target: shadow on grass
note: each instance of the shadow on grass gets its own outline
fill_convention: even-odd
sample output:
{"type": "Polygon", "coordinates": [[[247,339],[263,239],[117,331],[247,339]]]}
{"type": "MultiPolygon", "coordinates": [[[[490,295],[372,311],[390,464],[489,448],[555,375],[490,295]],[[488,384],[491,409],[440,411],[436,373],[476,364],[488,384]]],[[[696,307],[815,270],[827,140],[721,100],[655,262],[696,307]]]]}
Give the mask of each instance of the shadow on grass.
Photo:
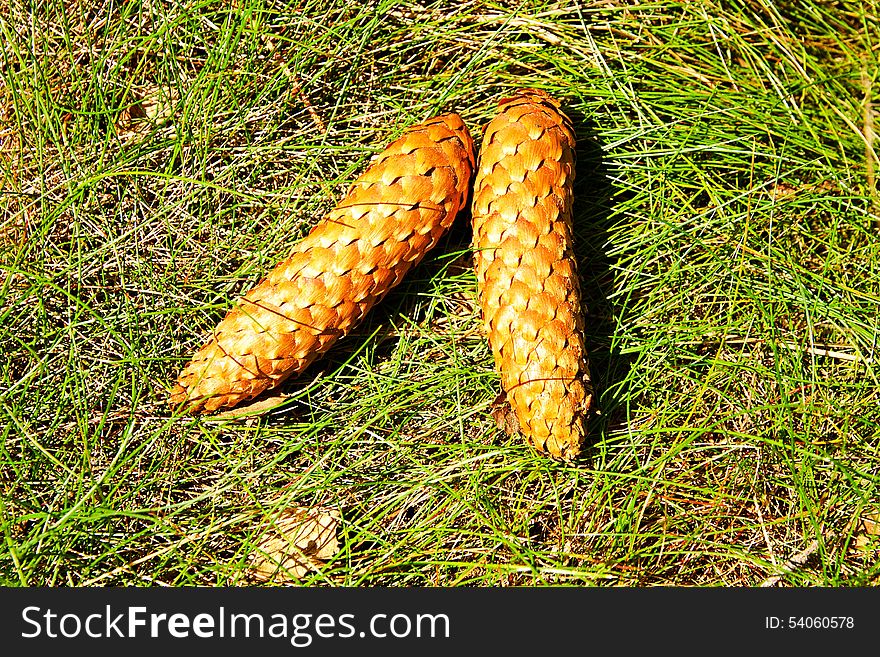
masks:
{"type": "Polygon", "coordinates": [[[620,194],[609,177],[609,168],[594,125],[584,114],[569,107],[563,107],[564,111],[572,119],[577,139],[577,154],[573,212],[575,251],[581,283],[582,300],[585,316],[585,343],[589,353],[591,374],[594,388],[594,413],[590,418],[587,441],[580,461],[588,460],[595,448],[613,428],[625,422],[625,406],[622,402],[628,397],[623,383],[628,379],[633,357],[622,353],[614,338],[620,309],[611,298],[614,287],[614,273],[611,260],[607,253],[610,227],[617,221],[614,210],[616,201],[620,194]]]}

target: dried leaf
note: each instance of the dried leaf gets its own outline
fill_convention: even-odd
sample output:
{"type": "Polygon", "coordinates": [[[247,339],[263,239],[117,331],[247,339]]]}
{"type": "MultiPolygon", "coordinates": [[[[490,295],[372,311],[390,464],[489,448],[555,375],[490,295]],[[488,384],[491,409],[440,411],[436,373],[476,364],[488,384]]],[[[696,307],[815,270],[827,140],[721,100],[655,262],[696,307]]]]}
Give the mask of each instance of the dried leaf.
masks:
{"type": "Polygon", "coordinates": [[[516,416],[511,407],[510,403],[508,402],[506,393],[502,391],[493,402],[491,406],[491,414],[497,425],[500,429],[504,430],[507,435],[514,436],[518,434],[520,428],[516,416]]]}
{"type": "Polygon", "coordinates": [[[861,531],[867,535],[880,536],[880,512],[875,513],[862,516],[860,526],[861,531]]]}
{"type": "Polygon", "coordinates": [[[880,540],[876,537],[880,537],[880,512],[862,515],[859,520],[854,542],[853,547],[856,551],[865,552],[880,549],[880,540]]]}
{"type": "Polygon", "coordinates": [[[160,126],[165,124],[173,117],[175,104],[179,99],[179,95],[174,88],[167,87],[151,86],[144,90],[140,104],[142,108],[145,118],[160,126]]]}
{"type": "Polygon", "coordinates": [[[823,181],[818,184],[812,185],[804,185],[796,186],[783,182],[776,183],[770,192],[771,196],[774,201],[779,201],[792,199],[805,194],[812,194],[830,191],[834,189],[834,185],[829,181],[823,181]]]}
{"type": "Polygon", "coordinates": [[[231,419],[236,419],[246,417],[250,417],[262,414],[281,405],[289,398],[285,395],[275,394],[255,401],[249,404],[243,405],[217,414],[211,418],[211,420],[231,419]]]}
{"type": "Polygon", "coordinates": [[[142,139],[155,127],[161,127],[167,124],[173,118],[175,106],[180,97],[175,89],[151,85],[134,92],[135,102],[130,106],[121,111],[116,122],[116,129],[119,136],[123,141],[138,140],[142,139]]]}
{"type": "Polygon", "coordinates": [[[293,507],[284,510],[266,525],[260,545],[251,557],[249,572],[252,579],[263,582],[272,581],[283,583],[295,582],[311,572],[319,570],[323,563],[339,552],[339,544],[336,533],[341,518],[338,510],[325,507],[306,508],[302,507],[293,507]]]}

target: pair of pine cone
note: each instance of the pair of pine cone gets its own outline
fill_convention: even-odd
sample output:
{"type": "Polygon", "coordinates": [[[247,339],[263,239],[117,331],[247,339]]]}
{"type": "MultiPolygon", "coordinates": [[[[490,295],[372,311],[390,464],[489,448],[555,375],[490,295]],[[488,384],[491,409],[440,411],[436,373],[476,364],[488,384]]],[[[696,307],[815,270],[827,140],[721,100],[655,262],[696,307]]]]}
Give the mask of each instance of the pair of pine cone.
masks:
{"type": "Polygon", "coordinates": [[[482,317],[504,391],[520,433],[541,452],[569,461],[578,455],[585,438],[585,420],[593,399],[588,362],[583,340],[583,318],[576,264],[572,247],[572,189],[575,139],[571,123],[556,101],[541,90],[523,89],[499,102],[499,113],[485,128],[479,162],[475,164],[473,139],[458,114],[444,114],[410,128],[375,158],[332,212],[294,247],[294,252],[237,303],[179,376],[170,398],[172,405],[197,413],[232,407],[278,385],[307,366],[363,319],[370,309],[416,265],[448,229],[467,202],[474,174],[472,206],[474,253],[482,317]]]}

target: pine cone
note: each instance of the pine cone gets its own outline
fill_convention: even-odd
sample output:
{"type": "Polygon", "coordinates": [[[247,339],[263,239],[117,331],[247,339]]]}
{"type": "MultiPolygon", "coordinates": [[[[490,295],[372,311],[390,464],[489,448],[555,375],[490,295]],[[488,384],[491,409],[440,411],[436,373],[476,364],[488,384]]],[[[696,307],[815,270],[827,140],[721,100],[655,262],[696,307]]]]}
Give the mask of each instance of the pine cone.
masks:
{"type": "Polygon", "coordinates": [[[473,141],[458,114],[446,114],[412,127],[375,157],[334,210],[294,247],[292,255],[274,268],[255,288],[248,292],[217,326],[211,339],[198,351],[179,376],[169,399],[174,406],[183,405],[191,411],[209,412],[248,400],[304,369],[338,339],[359,323],[373,306],[412,269],[437,242],[466,203],[474,164],[473,141]]]}
{"type": "Polygon", "coordinates": [[[572,189],[575,139],[570,120],[559,109],[559,103],[540,90],[520,90],[499,102],[500,113],[486,126],[476,175],[472,212],[477,283],[484,324],[503,387],[522,434],[538,450],[569,461],[579,454],[585,437],[585,418],[593,400],[588,361],[582,334],[584,325],[576,263],[572,246],[572,189]]]}

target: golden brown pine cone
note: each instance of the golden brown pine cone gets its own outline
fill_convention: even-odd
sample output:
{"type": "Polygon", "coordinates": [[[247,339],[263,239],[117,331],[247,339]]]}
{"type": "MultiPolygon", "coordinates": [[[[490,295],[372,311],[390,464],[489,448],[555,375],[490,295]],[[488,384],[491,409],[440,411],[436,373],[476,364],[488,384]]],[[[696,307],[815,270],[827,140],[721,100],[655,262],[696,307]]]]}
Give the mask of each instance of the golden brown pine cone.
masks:
{"type": "Polygon", "coordinates": [[[577,270],[572,245],[572,189],[575,139],[570,120],[559,109],[559,103],[540,90],[520,90],[499,102],[500,113],[486,126],[475,180],[472,206],[476,273],[484,324],[505,394],[524,437],[540,451],[568,461],[578,455],[585,437],[585,419],[592,402],[589,366],[582,334],[584,324],[577,270]]]}
{"type": "Polygon", "coordinates": [[[333,211],[294,247],[292,255],[275,267],[259,285],[246,294],[218,325],[211,339],[198,351],[179,376],[169,401],[193,411],[208,412],[235,405],[279,384],[292,374],[298,373],[362,320],[371,307],[405,276],[437,242],[466,203],[474,164],[473,141],[458,114],[445,114],[410,128],[375,158],[333,211]]]}

